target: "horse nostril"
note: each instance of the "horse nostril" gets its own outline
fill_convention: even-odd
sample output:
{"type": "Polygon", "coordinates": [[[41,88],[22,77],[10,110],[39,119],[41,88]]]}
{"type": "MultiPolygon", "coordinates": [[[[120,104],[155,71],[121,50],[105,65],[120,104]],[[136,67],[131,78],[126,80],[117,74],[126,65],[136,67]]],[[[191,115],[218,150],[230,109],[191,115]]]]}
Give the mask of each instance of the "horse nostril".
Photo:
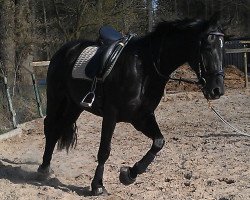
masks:
{"type": "Polygon", "coordinates": [[[221,96],[221,93],[219,88],[214,88],[212,91],[215,97],[216,96],[221,96]]]}

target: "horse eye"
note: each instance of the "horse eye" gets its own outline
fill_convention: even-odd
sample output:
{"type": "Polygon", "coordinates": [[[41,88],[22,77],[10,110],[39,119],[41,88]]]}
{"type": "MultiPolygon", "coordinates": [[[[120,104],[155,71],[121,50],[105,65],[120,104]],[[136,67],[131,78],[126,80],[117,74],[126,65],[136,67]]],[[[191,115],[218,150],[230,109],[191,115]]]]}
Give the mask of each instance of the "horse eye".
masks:
{"type": "Polygon", "coordinates": [[[209,35],[208,38],[208,42],[211,43],[215,41],[215,35],[209,35]]]}

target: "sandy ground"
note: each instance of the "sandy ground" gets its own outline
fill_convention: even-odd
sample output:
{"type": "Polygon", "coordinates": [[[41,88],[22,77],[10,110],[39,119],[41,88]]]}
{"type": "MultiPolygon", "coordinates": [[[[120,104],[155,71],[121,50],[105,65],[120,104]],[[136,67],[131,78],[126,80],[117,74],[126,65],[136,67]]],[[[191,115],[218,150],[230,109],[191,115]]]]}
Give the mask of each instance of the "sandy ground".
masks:
{"type": "MultiPolygon", "coordinates": [[[[109,196],[95,197],[89,196],[90,185],[96,165],[96,156],[98,149],[100,137],[101,118],[95,116],[86,112],[81,115],[77,122],[78,128],[78,146],[67,154],[65,151],[55,151],[52,163],[52,167],[55,175],[47,179],[41,177],[35,172],[41,162],[44,145],[42,118],[26,124],[23,130],[23,134],[0,142],[0,200],[29,200],[42,199],[46,200],[59,199],[69,200],[90,199],[160,199],[201,200],[205,199],[212,200],[250,200],[250,137],[240,136],[224,125],[208,108],[207,103],[200,92],[184,92],[175,94],[168,94],[156,110],[156,115],[161,130],[166,140],[166,144],[149,168],[147,172],[139,176],[133,185],[125,186],[119,182],[119,170],[121,166],[131,166],[142,157],[151,146],[151,141],[134,129],[131,125],[123,123],[117,124],[112,142],[112,153],[106,164],[104,179],[106,188],[109,192],[109,196]]],[[[233,125],[246,132],[250,133],[250,90],[239,89],[226,91],[226,95],[213,102],[214,107],[233,125]]]]}

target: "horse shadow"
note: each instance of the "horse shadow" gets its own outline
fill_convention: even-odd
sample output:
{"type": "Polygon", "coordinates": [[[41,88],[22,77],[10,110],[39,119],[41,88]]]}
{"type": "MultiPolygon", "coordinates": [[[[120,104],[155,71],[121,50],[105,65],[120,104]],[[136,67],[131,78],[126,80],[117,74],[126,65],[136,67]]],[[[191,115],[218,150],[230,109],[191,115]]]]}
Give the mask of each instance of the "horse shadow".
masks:
{"type": "Polygon", "coordinates": [[[23,184],[23,183],[32,185],[37,186],[47,186],[62,190],[62,191],[67,192],[71,191],[74,192],[80,196],[92,196],[92,194],[89,186],[84,187],[80,187],[72,185],[68,185],[64,184],[58,179],[54,177],[53,178],[47,177],[45,177],[39,173],[34,171],[29,171],[22,169],[21,165],[30,164],[36,165],[38,163],[32,162],[16,162],[6,159],[0,159],[0,179],[5,179],[15,184],[23,184]],[[15,165],[17,166],[12,166],[15,165]]]}

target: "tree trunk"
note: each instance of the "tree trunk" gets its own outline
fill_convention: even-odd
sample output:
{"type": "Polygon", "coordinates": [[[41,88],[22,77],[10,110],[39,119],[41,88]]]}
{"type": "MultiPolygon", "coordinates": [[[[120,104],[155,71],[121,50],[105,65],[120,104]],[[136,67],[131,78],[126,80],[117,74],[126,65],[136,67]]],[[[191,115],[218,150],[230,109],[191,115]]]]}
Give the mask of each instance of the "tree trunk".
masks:
{"type": "Polygon", "coordinates": [[[98,15],[97,19],[99,20],[99,25],[102,26],[104,24],[103,19],[103,0],[97,0],[97,17],[98,15]]]}
{"type": "Polygon", "coordinates": [[[15,1],[13,0],[4,0],[2,4],[2,8],[1,19],[2,22],[1,27],[2,25],[1,30],[5,30],[1,32],[1,37],[2,43],[1,50],[1,57],[3,68],[3,69],[8,76],[11,81],[13,80],[13,73],[15,66],[15,1]]]}
{"type": "Polygon", "coordinates": [[[205,2],[205,19],[208,19],[208,4],[209,4],[208,0],[205,0],[204,4],[205,2]]]}
{"type": "Polygon", "coordinates": [[[22,86],[24,86],[31,85],[32,81],[31,80],[31,76],[30,71],[31,73],[34,69],[30,66],[30,62],[32,62],[33,58],[31,46],[32,42],[33,42],[32,37],[32,26],[31,28],[32,22],[31,24],[32,18],[31,20],[32,13],[30,9],[30,0],[17,0],[19,1],[15,1],[15,32],[16,32],[15,36],[16,44],[15,42],[16,48],[15,67],[13,83],[13,96],[15,93],[14,94],[15,89],[26,88],[22,86]],[[29,72],[26,70],[28,68],[29,72]]]}
{"type": "Polygon", "coordinates": [[[152,0],[147,0],[147,4],[148,14],[148,31],[151,32],[153,27],[153,7],[152,0]]]}
{"type": "Polygon", "coordinates": [[[247,14],[247,18],[246,22],[249,22],[247,23],[246,24],[247,34],[249,37],[250,33],[250,22],[249,24],[250,20],[250,1],[248,1],[247,4],[248,11],[247,14]]]}
{"type": "Polygon", "coordinates": [[[190,0],[188,0],[186,1],[187,5],[187,16],[190,17],[190,0]]]}
{"type": "Polygon", "coordinates": [[[47,13],[45,5],[45,0],[42,0],[43,12],[44,23],[45,33],[46,49],[46,58],[48,61],[50,56],[49,49],[50,49],[48,39],[48,33],[47,18],[47,13]]]}
{"type": "Polygon", "coordinates": [[[178,15],[178,9],[177,0],[174,1],[174,5],[175,11],[174,9],[176,19],[178,15]]]}
{"type": "Polygon", "coordinates": [[[124,27],[123,30],[124,31],[123,34],[127,34],[127,33],[129,30],[128,22],[127,13],[127,5],[128,1],[127,0],[123,0],[125,1],[122,1],[123,7],[123,17],[122,15],[123,27],[124,27]]]}
{"type": "Polygon", "coordinates": [[[100,13],[103,9],[103,0],[97,0],[97,9],[100,13]]]}

